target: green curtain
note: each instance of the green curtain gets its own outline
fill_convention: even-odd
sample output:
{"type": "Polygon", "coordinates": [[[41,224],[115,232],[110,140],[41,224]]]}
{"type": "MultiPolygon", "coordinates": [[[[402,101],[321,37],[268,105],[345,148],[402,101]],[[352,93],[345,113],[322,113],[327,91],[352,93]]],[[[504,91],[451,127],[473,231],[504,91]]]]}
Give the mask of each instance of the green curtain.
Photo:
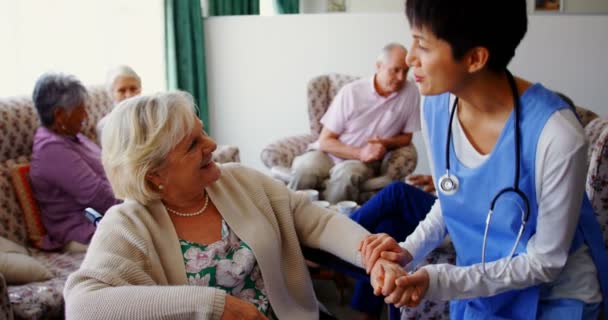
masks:
{"type": "Polygon", "coordinates": [[[210,129],[209,116],[209,109],[207,97],[205,56],[204,49],[204,35],[202,15],[200,0],[165,0],[165,44],[167,72],[166,76],[169,89],[179,89],[191,93],[199,109],[199,117],[205,125],[208,133],[210,129]]]}
{"type": "Polygon", "coordinates": [[[259,15],[259,0],[208,0],[209,6],[209,16],[216,16],[239,15],[259,15]]]}
{"type": "Polygon", "coordinates": [[[299,13],[299,0],[275,0],[280,13],[283,14],[295,14],[299,13]]]}

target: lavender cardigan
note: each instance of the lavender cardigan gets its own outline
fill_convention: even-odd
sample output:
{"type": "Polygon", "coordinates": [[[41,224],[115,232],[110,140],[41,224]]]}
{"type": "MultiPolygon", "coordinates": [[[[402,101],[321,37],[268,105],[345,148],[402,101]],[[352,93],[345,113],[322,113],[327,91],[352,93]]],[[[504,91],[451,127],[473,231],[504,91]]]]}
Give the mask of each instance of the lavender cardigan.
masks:
{"type": "Polygon", "coordinates": [[[47,233],[42,243],[43,249],[52,250],[61,248],[70,241],[76,241],[88,245],[96,227],[86,219],[83,213],[85,208],[91,207],[103,214],[110,207],[119,202],[114,196],[101,164],[100,149],[97,145],[82,134],[72,137],[60,135],[44,127],[39,127],[34,137],[30,176],[34,194],[40,208],[42,221],[47,233]]]}

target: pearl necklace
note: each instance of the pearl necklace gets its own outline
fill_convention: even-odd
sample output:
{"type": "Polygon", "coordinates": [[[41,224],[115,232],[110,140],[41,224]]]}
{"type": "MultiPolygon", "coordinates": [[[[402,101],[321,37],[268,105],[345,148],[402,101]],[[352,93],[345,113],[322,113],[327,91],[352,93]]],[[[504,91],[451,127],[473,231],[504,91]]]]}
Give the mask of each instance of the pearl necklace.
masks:
{"type": "Polygon", "coordinates": [[[205,197],[205,202],[203,207],[199,210],[195,212],[187,213],[180,212],[169,208],[165,206],[167,210],[168,211],[178,216],[185,217],[190,217],[199,215],[204,212],[207,208],[209,200],[209,197],[207,193],[205,197]]]}

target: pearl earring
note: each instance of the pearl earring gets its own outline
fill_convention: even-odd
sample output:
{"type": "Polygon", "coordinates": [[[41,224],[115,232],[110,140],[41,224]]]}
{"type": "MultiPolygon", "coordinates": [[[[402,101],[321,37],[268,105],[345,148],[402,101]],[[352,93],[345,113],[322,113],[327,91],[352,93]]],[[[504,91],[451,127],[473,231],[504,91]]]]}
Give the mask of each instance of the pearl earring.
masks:
{"type": "Polygon", "coordinates": [[[158,187],[159,190],[163,190],[164,188],[165,187],[161,184],[159,184],[158,187]]]}

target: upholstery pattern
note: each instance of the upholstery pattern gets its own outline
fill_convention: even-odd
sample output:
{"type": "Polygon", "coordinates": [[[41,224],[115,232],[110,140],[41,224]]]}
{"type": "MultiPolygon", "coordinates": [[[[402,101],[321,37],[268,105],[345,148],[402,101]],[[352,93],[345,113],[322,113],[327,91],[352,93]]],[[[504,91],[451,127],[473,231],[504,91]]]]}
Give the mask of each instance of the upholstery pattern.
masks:
{"type": "Polygon", "coordinates": [[[381,168],[381,174],[386,175],[392,180],[398,180],[403,178],[409,174],[409,173],[413,172],[417,164],[417,153],[416,148],[412,145],[399,148],[391,152],[391,153],[384,161],[381,168]]]}
{"type": "Polygon", "coordinates": [[[316,140],[316,136],[309,134],[303,134],[280,139],[276,141],[264,148],[261,154],[261,158],[264,164],[269,168],[280,166],[290,168],[294,158],[299,155],[305,152],[308,145],[316,140]]]}
{"type": "Polygon", "coordinates": [[[311,133],[315,136],[315,140],[319,135],[322,128],[320,121],[322,117],[330,106],[331,102],[341,88],[345,85],[358,79],[358,77],[333,73],[335,74],[324,75],[316,77],[309,81],[307,89],[308,105],[308,111],[311,133]]]}
{"type": "MultiPolygon", "coordinates": [[[[414,320],[431,319],[435,320],[442,319],[449,319],[449,303],[441,301],[425,300],[416,307],[412,308],[405,307],[401,308],[401,320],[414,320]]],[[[441,264],[443,263],[456,264],[456,255],[453,247],[449,241],[448,243],[439,247],[430,253],[418,266],[418,268],[429,264],[441,264]]]]}
{"type": "MultiPolygon", "coordinates": [[[[309,144],[317,140],[322,129],[321,119],[329,107],[333,99],[342,87],[346,84],[358,79],[354,76],[333,73],[326,75],[321,75],[310,80],[307,87],[309,126],[310,124],[310,134],[301,134],[280,139],[273,142],[264,148],[261,153],[261,160],[269,169],[278,168],[287,169],[282,171],[289,171],[294,158],[304,153],[309,144]]],[[[417,164],[417,153],[414,145],[393,150],[389,157],[385,158],[381,168],[380,179],[373,178],[372,182],[362,185],[362,193],[360,201],[366,201],[379,189],[387,184],[392,180],[399,180],[413,172],[417,164]],[[368,187],[374,185],[374,191],[370,191],[368,187]]],[[[274,176],[281,180],[285,178],[274,176]]]]}
{"type": "Polygon", "coordinates": [[[240,162],[240,152],[238,147],[229,145],[222,145],[217,147],[217,149],[213,152],[212,157],[213,161],[220,163],[235,162],[240,162]]]}
{"type": "Polygon", "coordinates": [[[13,320],[13,312],[11,304],[9,299],[8,292],[8,287],[6,283],[5,279],[0,272],[0,319],[13,320]]]}
{"type": "Polygon", "coordinates": [[[608,250],[608,119],[597,118],[589,123],[589,125],[585,128],[586,134],[589,140],[589,166],[586,187],[586,191],[600,223],[603,234],[605,246],[608,250]]]}
{"type": "Polygon", "coordinates": [[[63,299],[63,288],[68,275],[78,269],[84,258],[84,253],[52,253],[33,250],[32,256],[41,262],[51,270],[55,276],[54,278],[43,282],[39,282],[16,286],[10,286],[8,289],[10,299],[15,319],[62,319],[64,314],[63,299]]]}

